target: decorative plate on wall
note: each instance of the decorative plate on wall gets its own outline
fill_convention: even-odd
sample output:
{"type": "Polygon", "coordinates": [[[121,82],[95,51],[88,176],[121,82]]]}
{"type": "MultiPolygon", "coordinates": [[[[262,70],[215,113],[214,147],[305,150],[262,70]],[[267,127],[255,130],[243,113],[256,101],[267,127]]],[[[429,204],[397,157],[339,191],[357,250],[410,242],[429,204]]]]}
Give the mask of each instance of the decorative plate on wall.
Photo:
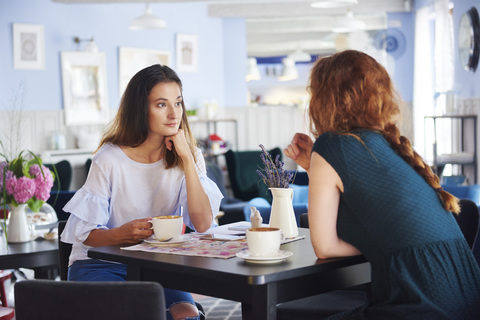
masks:
{"type": "Polygon", "coordinates": [[[375,45],[377,49],[385,49],[387,53],[396,59],[400,57],[404,54],[406,47],[406,39],[402,32],[397,29],[391,28],[386,30],[385,30],[378,33],[375,39],[375,45]]]}

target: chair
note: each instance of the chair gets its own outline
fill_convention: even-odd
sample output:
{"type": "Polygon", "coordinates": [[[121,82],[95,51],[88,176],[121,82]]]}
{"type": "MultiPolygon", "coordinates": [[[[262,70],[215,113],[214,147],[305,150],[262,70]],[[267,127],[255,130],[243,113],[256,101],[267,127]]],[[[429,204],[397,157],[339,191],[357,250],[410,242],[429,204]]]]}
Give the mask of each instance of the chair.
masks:
{"type": "Polygon", "coordinates": [[[71,184],[73,171],[70,162],[66,160],[63,160],[55,164],[44,164],[51,172],[55,173],[56,169],[56,175],[52,189],[53,191],[60,190],[69,190],[71,184]]]}
{"type": "Polygon", "coordinates": [[[14,291],[16,312],[16,320],[62,320],[66,319],[73,320],[103,320],[107,319],[124,320],[138,319],[147,320],[161,320],[166,319],[166,312],[163,286],[155,282],[87,282],[42,280],[27,280],[16,283],[14,291]]]}
{"type": "Polygon", "coordinates": [[[480,185],[475,184],[473,185],[465,185],[467,186],[460,185],[446,184],[442,184],[442,188],[456,197],[460,199],[465,199],[472,200],[478,207],[480,204],[480,185]]]}
{"type": "Polygon", "coordinates": [[[7,297],[6,293],[5,282],[12,277],[12,272],[10,271],[0,270],[0,300],[1,304],[0,309],[0,320],[6,320],[13,319],[15,315],[14,309],[8,307],[7,297]]]}
{"type": "MultiPolygon", "coordinates": [[[[65,227],[67,221],[59,221],[58,226],[58,243],[59,251],[58,249],[59,257],[59,265],[60,279],[66,281],[68,278],[68,267],[69,259],[72,249],[72,245],[61,241],[60,237],[65,227]]],[[[201,313],[201,320],[205,319],[204,313],[205,314],[203,306],[200,303],[196,302],[196,306],[201,313]]],[[[164,305],[164,298],[162,292],[162,302],[164,305]]],[[[144,318],[138,317],[139,320],[144,318]]],[[[131,319],[136,319],[135,317],[131,319]]],[[[103,283],[105,282],[100,282],[103,283]]]]}
{"type": "Polygon", "coordinates": [[[472,250],[473,250],[476,240],[478,232],[479,222],[479,211],[476,203],[470,200],[464,199],[460,199],[460,206],[461,210],[458,215],[454,214],[453,215],[457,222],[461,230],[464,235],[467,242],[472,250]]]}
{"type": "Polygon", "coordinates": [[[220,168],[217,164],[210,162],[206,162],[207,171],[207,175],[211,180],[215,182],[222,193],[224,197],[221,201],[220,210],[224,212],[224,216],[223,216],[218,219],[220,225],[241,221],[245,221],[243,211],[245,206],[247,205],[247,202],[236,198],[229,195],[226,188],[224,179],[223,174],[220,168]]]}
{"type": "Polygon", "coordinates": [[[72,244],[63,242],[61,241],[60,236],[62,233],[65,227],[67,221],[63,220],[58,222],[58,243],[59,251],[58,249],[59,261],[59,267],[60,279],[63,280],[67,280],[68,278],[68,267],[69,259],[72,249],[72,244]]]}
{"type": "MultiPolygon", "coordinates": [[[[277,319],[300,319],[304,320],[313,319],[322,319],[331,315],[344,311],[358,307],[364,304],[368,297],[368,286],[361,285],[343,290],[338,290],[277,305],[277,319]]],[[[479,210],[475,203],[471,200],[461,199],[460,202],[461,211],[458,215],[453,214],[470,247],[473,249],[478,232],[479,220],[479,210]]],[[[308,228],[308,214],[305,213],[300,216],[300,227],[304,227],[308,228]]]]}
{"type": "MultiPolygon", "coordinates": [[[[225,155],[230,181],[234,196],[239,199],[246,201],[256,197],[262,197],[271,202],[271,196],[267,194],[268,187],[264,184],[256,171],[257,170],[264,167],[260,156],[263,151],[236,151],[228,150],[225,155]]],[[[281,149],[277,147],[268,151],[274,160],[278,154],[281,160],[282,155],[281,149]]]]}
{"type": "Polygon", "coordinates": [[[66,204],[72,198],[76,191],[60,190],[61,191],[53,190],[53,188],[50,194],[50,197],[46,202],[51,205],[54,209],[57,215],[58,220],[67,220],[70,214],[70,213],[64,211],[63,208],[66,204]]]}

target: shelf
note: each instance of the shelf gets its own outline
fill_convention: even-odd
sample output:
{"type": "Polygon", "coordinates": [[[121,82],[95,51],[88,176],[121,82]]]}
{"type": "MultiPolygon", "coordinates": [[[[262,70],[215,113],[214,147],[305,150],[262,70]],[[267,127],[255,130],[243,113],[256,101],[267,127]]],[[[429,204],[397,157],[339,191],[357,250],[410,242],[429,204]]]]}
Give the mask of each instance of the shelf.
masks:
{"type": "MultiPolygon", "coordinates": [[[[439,169],[439,176],[443,171],[443,167],[449,164],[452,165],[456,165],[460,166],[462,174],[464,174],[465,167],[469,167],[473,168],[474,175],[473,180],[475,184],[477,181],[477,115],[470,114],[468,115],[449,115],[429,116],[425,116],[425,120],[429,119],[433,121],[434,140],[433,147],[433,165],[439,169]],[[454,120],[458,125],[457,129],[459,133],[459,137],[451,137],[454,139],[458,139],[457,147],[459,151],[445,154],[438,154],[438,145],[445,142],[440,140],[437,137],[437,129],[442,126],[436,121],[441,119],[450,120],[447,125],[453,127],[454,120]],[[467,137],[465,121],[471,121],[473,124],[473,128],[469,127],[469,132],[468,137],[473,137],[473,152],[465,150],[466,148],[465,144],[467,137]]],[[[442,121],[440,122],[443,124],[446,122],[442,121]]]]}

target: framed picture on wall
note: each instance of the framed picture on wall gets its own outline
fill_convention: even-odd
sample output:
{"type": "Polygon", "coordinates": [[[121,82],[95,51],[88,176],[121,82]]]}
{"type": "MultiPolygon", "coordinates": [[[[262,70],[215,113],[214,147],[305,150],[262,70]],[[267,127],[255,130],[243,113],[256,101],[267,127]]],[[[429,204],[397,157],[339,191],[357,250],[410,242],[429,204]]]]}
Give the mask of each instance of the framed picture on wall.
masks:
{"type": "Polygon", "coordinates": [[[170,66],[170,52],[158,50],[127,47],[126,47],[119,47],[119,95],[122,96],[129,81],[137,72],[146,67],[156,64],[170,66]]]}
{"type": "Polygon", "coordinates": [[[27,69],[40,70],[45,69],[45,58],[44,29],[44,25],[20,24],[15,23],[13,26],[13,41],[14,69],[27,69]]]}
{"type": "Polygon", "coordinates": [[[62,82],[66,125],[79,125],[102,124],[108,122],[108,103],[106,73],[105,60],[105,54],[98,52],[61,52],[62,82]]]}
{"type": "Polygon", "coordinates": [[[180,34],[176,34],[176,56],[177,72],[197,72],[198,68],[198,35],[180,34]]]}

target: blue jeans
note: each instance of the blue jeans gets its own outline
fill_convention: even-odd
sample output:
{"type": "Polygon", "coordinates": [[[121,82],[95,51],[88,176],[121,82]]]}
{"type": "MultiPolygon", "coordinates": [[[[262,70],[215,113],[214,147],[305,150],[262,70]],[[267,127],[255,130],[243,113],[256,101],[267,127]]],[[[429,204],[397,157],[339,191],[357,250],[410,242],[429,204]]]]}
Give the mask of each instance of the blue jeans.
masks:
{"type": "MultiPolygon", "coordinates": [[[[127,267],[125,264],[112,263],[94,259],[90,259],[86,260],[75,261],[69,268],[68,273],[68,281],[126,281],[127,267]]],[[[173,320],[169,310],[174,304],[185,302],[196,305],[191,294],[186,292],[164,288],[165,297],[167,309],[167,320],[173,320]]],[[[199,320],[201,317],[188,317],[184,320],[199,320]]]]}

